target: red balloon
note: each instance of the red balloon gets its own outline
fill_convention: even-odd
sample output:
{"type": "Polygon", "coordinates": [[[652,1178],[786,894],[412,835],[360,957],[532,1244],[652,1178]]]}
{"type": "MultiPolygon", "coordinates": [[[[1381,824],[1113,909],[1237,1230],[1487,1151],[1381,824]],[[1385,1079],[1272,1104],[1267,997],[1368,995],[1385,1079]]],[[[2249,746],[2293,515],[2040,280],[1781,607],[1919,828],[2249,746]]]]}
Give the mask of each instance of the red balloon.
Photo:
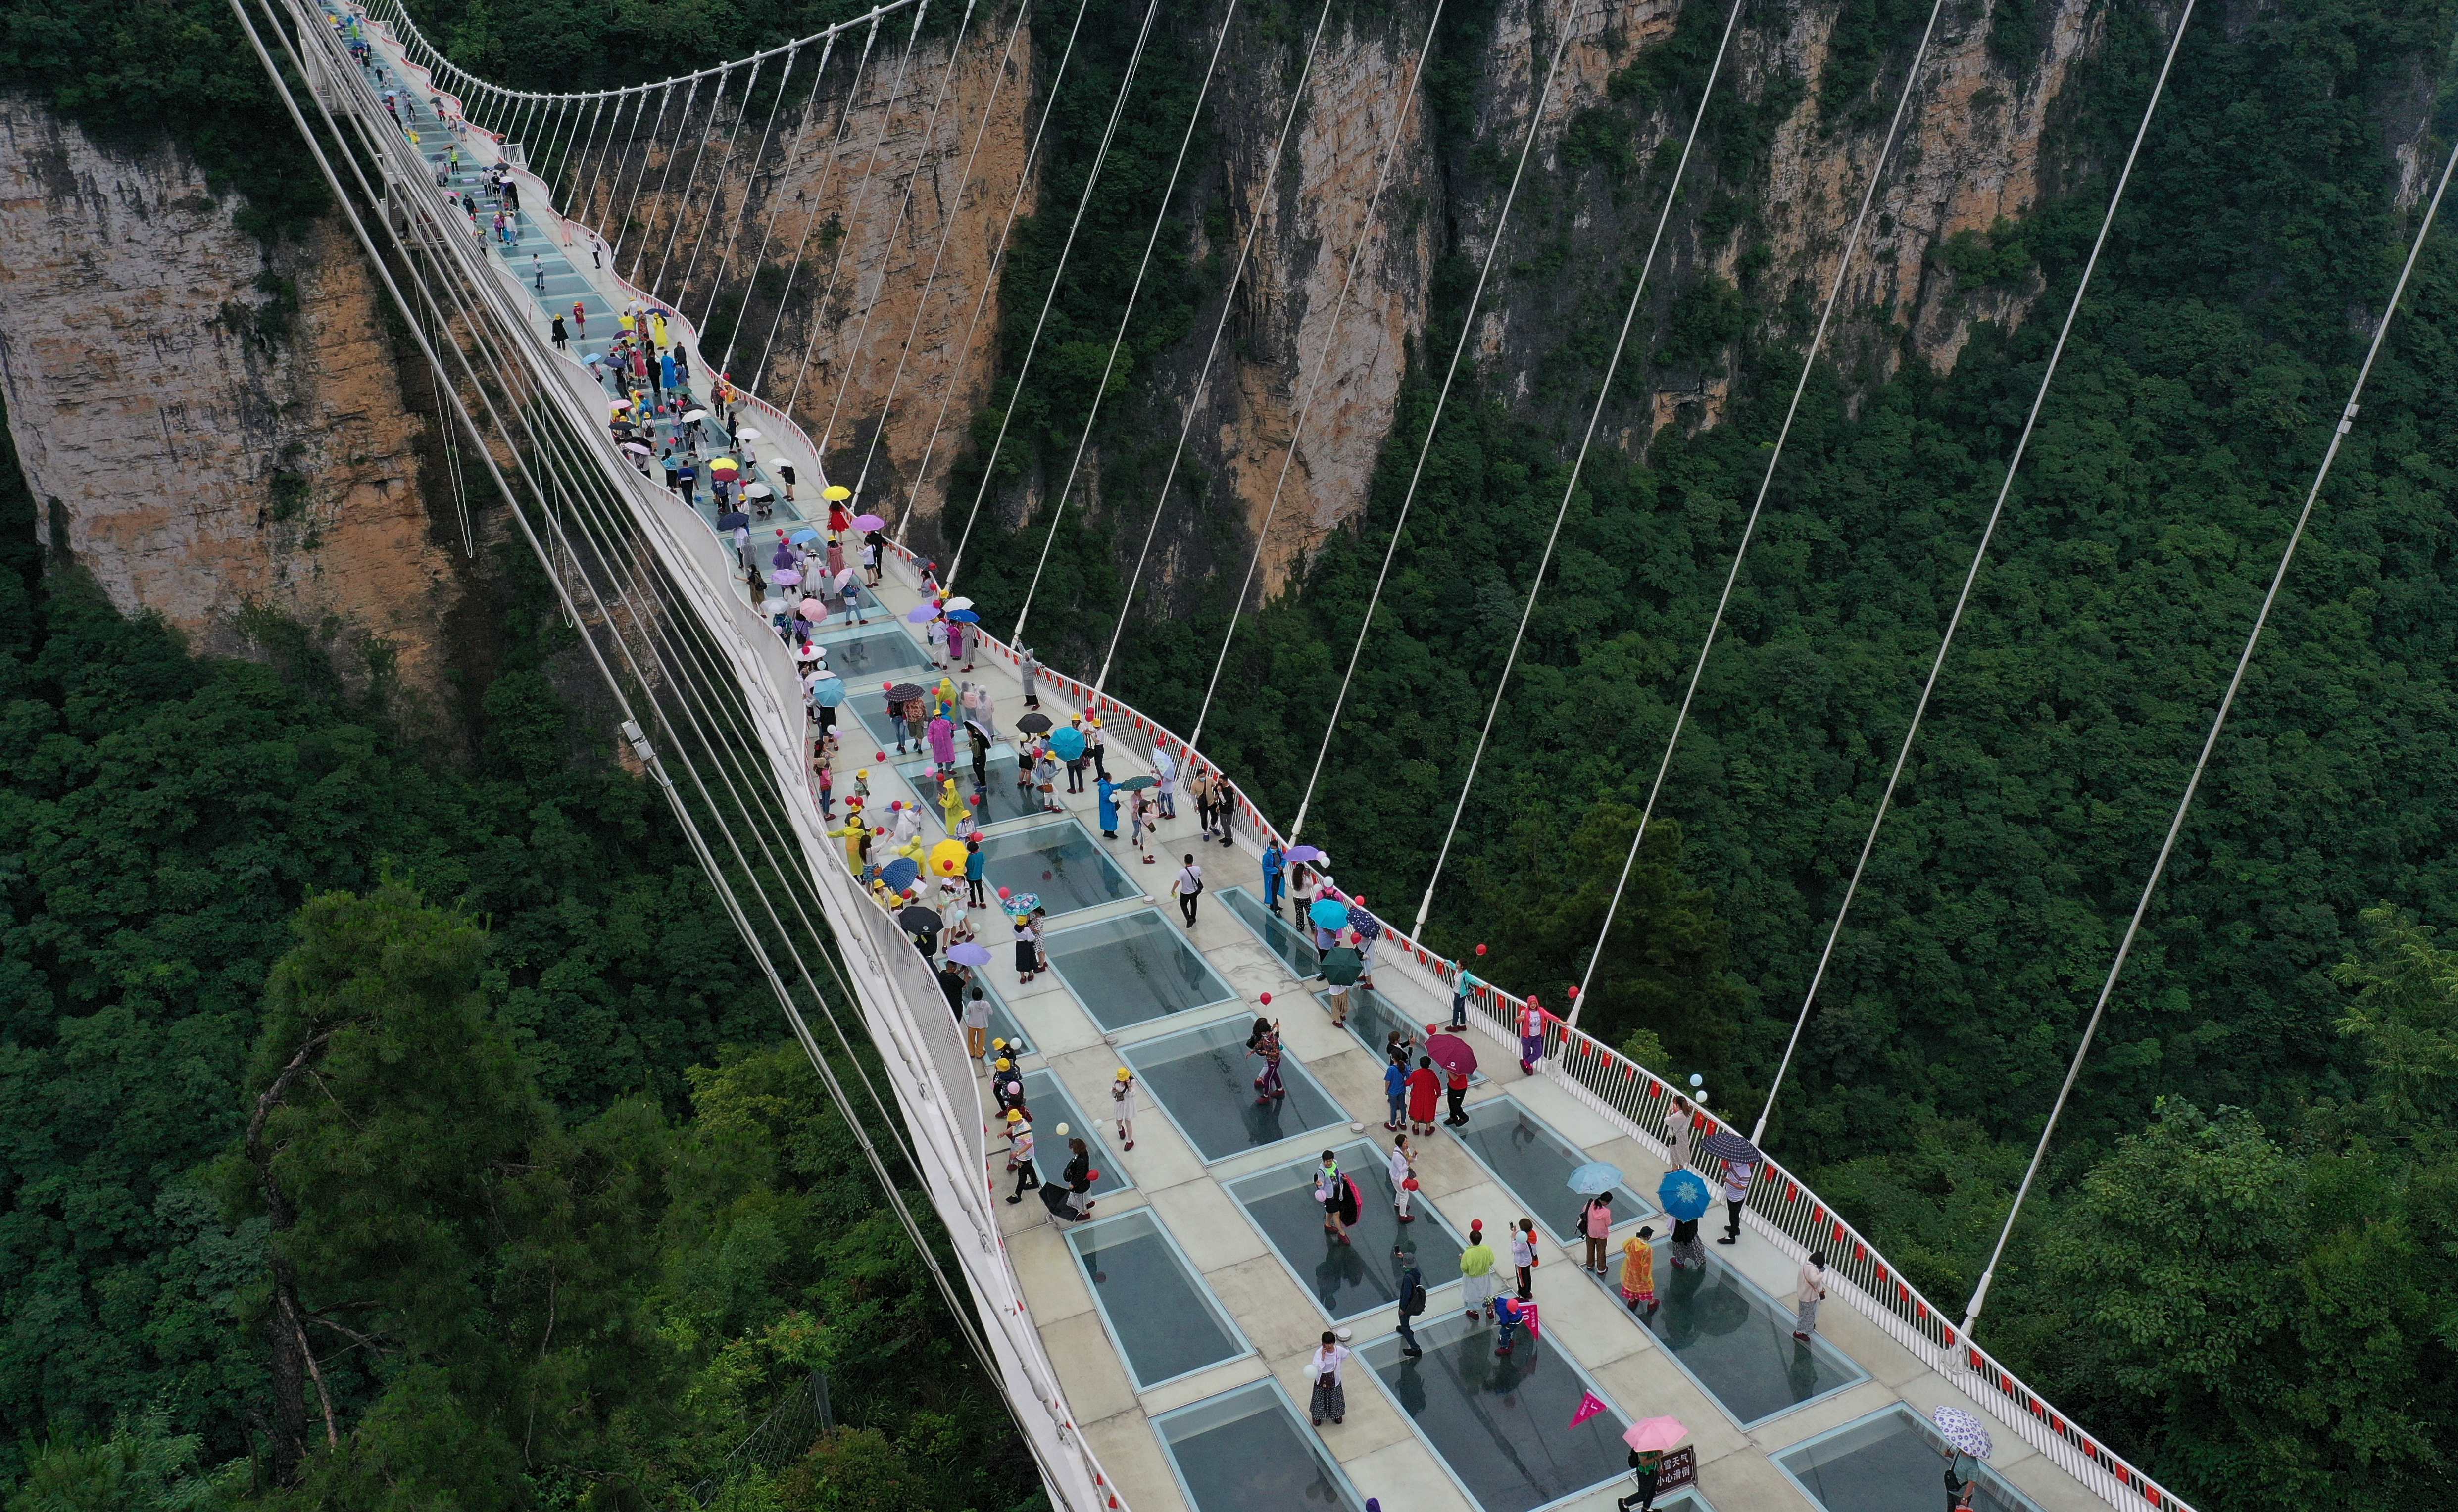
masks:
{"type": "Polygon", "coordinates": [[[884,762],[885,755],[884,750],[874,752],[874,760],[884,762]]]}
{"type": "Polygon", "coordinates": [[[1006,900],[1011,897],[1010,889],[1004,887],[998,888],[998,895],[1002,900],[1006,900]]]}
{"type": "Polygon", "coordinates": [[[1568,996],[1572,999],[1575,1000],[1579,995],[1580,989],[1575,985],[1568,988],[1568,996]]]}
{"type": "Polygon", "coordinates": [[[979,806],[983,800],[982,794],[976,793],[969,798],[969,803],[975,806],[979,806]]]}
{"type": "Polygon", "coordinates": [[[1485,956],[1488,952],[1488,946],[1484,943],[1480,942],[1475,948],[1475,954],[1480,957],[1485,956]]]}
{"type": "Polygon", "coordinates": [[[980,832],[975,832],[966,837],[969,841],[978,843],[982,839],[980,832]]]}
{"type": "Polygon", "coordinates": [[[1266,992],[1261,994],[1260,1000],[1261,1005],[1268,1006],[1272,1000],[1270,993],[1266,992]]]}

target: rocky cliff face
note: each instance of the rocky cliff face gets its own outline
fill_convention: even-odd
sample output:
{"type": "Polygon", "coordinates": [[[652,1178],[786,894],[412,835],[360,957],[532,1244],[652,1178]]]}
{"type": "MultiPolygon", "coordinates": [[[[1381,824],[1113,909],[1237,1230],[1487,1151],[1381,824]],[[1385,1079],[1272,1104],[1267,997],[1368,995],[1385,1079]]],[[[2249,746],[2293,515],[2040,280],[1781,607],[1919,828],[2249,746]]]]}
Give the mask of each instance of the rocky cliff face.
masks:
{"type": "Polygon", "coordinates": [[[427,427],[409,412],[378,306],[382,294],[346,230],[330,223],[269,259],[185,155],[168,146],[139,153],[104,145],[24,97],[0,94],[0,359],[10,427],[36,498],[43,539],[90,572],[123,610],[157,611],[209,652],[249,654],[269,613],[302,623],[331,648],[345,677],[388,671],[409,689],[434,693],[446,670],[440,645],[462,569],[458,523],[430,519],[416,460],[427,427]]]}

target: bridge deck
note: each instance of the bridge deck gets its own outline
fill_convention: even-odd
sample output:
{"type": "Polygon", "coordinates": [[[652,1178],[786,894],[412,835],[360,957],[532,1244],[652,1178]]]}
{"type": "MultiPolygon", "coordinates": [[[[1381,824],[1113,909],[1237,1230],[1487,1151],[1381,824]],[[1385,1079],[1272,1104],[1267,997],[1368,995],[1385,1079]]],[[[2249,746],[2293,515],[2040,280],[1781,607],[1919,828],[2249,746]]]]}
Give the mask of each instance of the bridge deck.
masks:
{"type": "MultiPolygon", "coordinates": [[[[1423,1140],[1416,1222],[1403,1231],[1388,1205],[1380,1042],[1387,1025],[1445,1022],[1449,1005],[1409,974],[1386,969],[1345,1028],[1334,1026],[1306,970],[1311,948],[1264,914],[1253,844],[1200,843],[1190,804],[1162,825],[1153,864],[1099,833],[1092,795],[1061,795],[1067,818],[1019,810],[1006,767],[994,772],[993,877],[1050,901],[1052,971],[1022,983],[997,909],[973,915],[993,959],[979,974],[1002,1005],[993,1033],[1020,1033],[1045,1176],[1065,1163],[1060,1122],[1091,1139],[1101,1170],[1095,1221],[1062,1233],[1033,1199],[1006,1209],[1005,1240],[1078,1423],[1134,1512],[1382,1505],[1395,1512],[1599,1512],[1629,1489],[1617,1436],[1630,1420],[1671,1414],[1691,1429],[1698,1485],[1658,1499],[1664,1508],[1890,1512],[1939,1504],[1942,1470],[1924,1419],[1940,1403],[1989,1415],[1851,1307],[1830,1302],[1814,1346],[1789,1337],[1794,1262],[1755,1231],[1712,1253],[1705,1274],[1657,1268],[1663,1310],[1642,1323],[1557,1240],[1577,1204],[1558,1177],[1576,1159],[1613,1161],[1639,1201],[1621,1212],[1614,1248],[1636,1226],[1664,1169],[1655,1143],[1576,1099],[1543,1068],[1522,1075],[1507,1045],[1484,1039],[1469,1128],[1423,1140]],[[1471,1219],[1497,1236],[1525,1214],[1544,1230],[1533,1285],[1544,1335],[1498,1358],[1490,1328],[1462,1315],[1456,1255],[1471,1219]],[[1310,1170],[1322,1150],[1335,1149],[1367,1199],[1352,1246],[1328,1243],[1306,1194],[1310,1170]],[[1290,1097],[1274,1108],[1256,1105],[1241,1043],[1263,993],[1286,1033],[1290,1097]],[[1389,1254],[1404,1232],[1433,1289],[1418,1362],[1398,1358],[1389,1254]],[[1344,1421],[1308,1427],[1306,1363],[1323,1329],[1351,1335],[1344,1421]],[[1108,1117],[1118,1065],[1135,1066],[1142,1087],[1133,1151],[1119,1149],[1108,1117]],[[1209,883],[1190,930],[1166,888],[1190,851],[1209,883]],[[1609,1411],[1576,1431],[1568,1419],[1589,1390],[1609,1411]]],[[[604,351],[628,291],[592,259],[587,238],[531,205],[504,265],[536,301],[538,325],[581,300],[588,322],[573,352],[604,351]]],[[[1979,1507],[2073,1512],[2109,1504],[2011,1432],[1998,1432],[1979,1507]]],[[[822,637],[859,694],[848,640],[899,652],[914,681],[936,679],[920,637],[900,619],[917,593],[891,577],[860,632],[836,625],[822,637]]],[[[874,813],[923,797],[902,773],[927,769],[871,737],[850,702],[834,788],[840,804],[866,767],[874,813]]],[[[432,161],[451,143],[384,43],[377,59],[432,161]]],[[[1027,710],[1013,665],[984,654],[966,677],[992,688],[1003,736],[1027,710]]],[[[820,472],[799,435],[763,437],[761,450],[795,463],[810,504],[820,472]]],[[[1113,744],[1113,775],[1149,774],[1138,756],[1113,744]]],[[[475,185],[483,144],[465,143],[460,188],[475,185]]],[[[1041,709],[1062,723],[1076,710],[1045,691],[1041,709]]],[[[1005,1191],[997,1157],[983,1178],[1005,1191]]]]}

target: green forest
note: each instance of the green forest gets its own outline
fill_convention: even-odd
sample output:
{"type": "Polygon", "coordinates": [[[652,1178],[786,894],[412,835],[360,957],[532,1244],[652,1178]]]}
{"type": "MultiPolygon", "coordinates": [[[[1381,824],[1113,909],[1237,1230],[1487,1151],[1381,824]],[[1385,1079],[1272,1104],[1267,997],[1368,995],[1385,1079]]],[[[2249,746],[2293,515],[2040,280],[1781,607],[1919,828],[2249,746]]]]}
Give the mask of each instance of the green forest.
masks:
{"type": "MultiPolygon", "coordinates": [[[[71,563],[41,562],[13,457],[0,460],[0,1507],[659,1507],[721,1481],[713,1506],[978,1512],[1037,1504],[996,1398],[976,1374],[686,848],[652,797],[614,765],[557,681],[566,648],[540,584],[510,555],[468,750],[436,752],[300,659],[201,659],[159,625],[116,616],[71,563]],[[770,1413],[843,1371],[864,1381],[809,1455],[746,1467],[728,1459],[770,1413]],[[280,1442],[326,1443],[326,1424],[273,1421],[285,1321],[317,1339],[336,1444],[290,1479],[280,1442]],[[378,1245],[373,1214],[414,1224],[418,1270],[378,1245]]],[[[1769,1131],[1770,1146],[1942,1303],[1976,1281],[2377,316],[2416,214],[2386,133],[2430,98],[2424,162],[2458,135],[2448,64],[2458,3],[2305,0],[2195,21],[1769,1131]]],[[[2458,1503],[2458,263],[2446,225],[2427,251],[1992,1295],[1981,1340],[2106,1440],[2211,1512],[2458,1503]]],[[[1821,365],[1606,946],[1584,1024],[1747,1121],[1756,1114],[2087,252],[2175,18],[2100,7],[2102,43],[2077,67],[2052,116],[2050,194],[2021,220],[1930,254],[1962,287],[2034,288],[2030,319],[1978,327],[1948,374],[1903,352],[1821,365]]],[[[1816,292],[1760,257],[1761,173],[1772,122],[1812,90],[1837,131],[1907,62],[1926,7],[1844,0],[1824,75],[1776,71],[1708,113],[1689,234],[1739,250],[1737,280],[1669,276],[1615,405],[1728,362],[1733,398],[1714,426],[1660,431],[1640,457],[1600,450],[1580,483],[1431,915],[1430,940],[1550,1000],[1579,978],[1797,370],[1816,292]]],[[[1650,121],[1688,119],[1721,15],[1696,5],[1665,46],[1632,58],[1525,192],[1489,300],[1548,309],[1561,336],[1524,399],[1470,367],[1437,434],[1311,814],[1345,884],[1404,914],[1427,884],[1629,284],[1562,277],[1629,250],[1580,241],[1583,205],[1663,193],[1663,155],[1635,146],[1650,121]]],[[[1147,59],[1025,390],[1009,381],[959,463],[952,508],[989,473],[968,583],[994,631],[1013,622],[1049,525],[998,505],[1065,466],[1210,40],[1204,16],[1173,17],[1147,59]]],[[[171,125],[278,238],[319,210],[226,12],[198,0],[141,13],[86,0],[0,16],[0,74],[83,118],[139,134],[171,125]]],[[[1355,528],[1245,613],[1203,741],[1283,821],[1303,791],[1476,272],[1446,245],[1424,342],[1355,528]]],[[[1031,638],[1057,667],[1090,673],[1118,612],[1177,418],[1155,377],[1190,331],[1205,333],[1223,280],[1219,183],[1193,181],[1167,209],[1103,432],[1104,494],[1070,509],[1031,638]]],[[[453,1],[417,8],[456,53],[509,84],[569,89],[673,73],[832,20],[852,8],[453,1]]],[[[1213,570],[1133,609],[1112,690],[1182,730],[1193,725],[1250,542],[1191,469],[1168,505],[1213,570]]],[[[1000,366],[1012,375],[1055,263],[1140,8],[1099,0],[1006,278],[1000,366]]],[[[1508,176],[1504,143],[1476,109],[1493,6],[1446,10],[1425,103],[1447,194],[1489,201],[1508,176]]],[[[2033,52],[2045,6],[1990,8],[1989,47],[2033,52]]]]}

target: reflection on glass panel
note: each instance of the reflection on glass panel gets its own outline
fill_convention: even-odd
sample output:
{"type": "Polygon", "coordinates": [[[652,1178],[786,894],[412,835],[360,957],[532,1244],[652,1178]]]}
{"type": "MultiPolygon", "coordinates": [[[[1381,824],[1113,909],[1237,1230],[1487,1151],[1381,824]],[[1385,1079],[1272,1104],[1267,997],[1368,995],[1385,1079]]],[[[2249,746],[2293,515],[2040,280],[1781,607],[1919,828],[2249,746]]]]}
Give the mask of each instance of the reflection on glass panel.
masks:
{"type": "Polygon", "coordinates": [[[1114,1219],[1102,1220],[1069,1233],[1069,1244],[1139,1388],[1147,1390],[1175,1378],[1240,1356],[1247,1348],[1190,1265],[1171,1243],[1148,1210],[1137,1210],[1114,1219]]]}
{"type": "MultiPolygon", "coordinates": [[[[1587,1153],[1552,1129],[1513,1098],[1505,1096],[1469,1108],[1469,1125],[1454,1130],[1460,1140],[1558,1242],[1569,1244],[1576,1238],[1575,1223],[1585,1199],[1568,1190],[1570,1173],[1590,1159],[1587,1153]]],[[[1656,1207],[1626,1186],[1614,1191],[1614,1222],[1618,1225],[1656,1212],[1656,1207]]]]}
{"type": "Polygon", "coordinates": [[[988,837],[980,843],[986,878],[993,901],[999,889],[1036,896],[1051,918],[1138,896],[1138,888],[1080,825],[1069,821],[988,837]]]}
{"type": "Polygon", "coordinates": [[[1950,1464],[1955,1482],[1977,1481],[1972,1502],[1975,1512],[2040,1512],[2039,1507],[1968,1455],[1948,1459],[1948,1447],[1930,1423],[1906,1408],[1897,1406],[1805,1441],[1777,1457],[1778,1462],[1825,1512],[1900,1512],[1904,1507],[1943,1506],[1950,1464]]]}
{"type": "MultiPolygon", "coordinates": [[[[1712,1254],[1706,1270],[1674,1270],[1666,1253],[1669,1223],[1656,1222],[1657,1311],[1643,1323],[1662,1344],[1738,1421],[1748,1426],[1864,1379],[1865,1372],[1821,1335],[1804,1343],[1791,1338],[1795,1311],[1754,1285],[1712,1254]]],[[[1617,1247],[1605,1277],[1591,1277],[1617,1299],[1621,1260],[1617,1247]]]]}
{"type": "Polygon", "coordinates": [[[1318,951],[1294,924],[1266,909],[1259,897],[1240,885],[1221,889],[1217,895],[1224,905],[1301,980],[1315,975],[1321,963],[1318,951]]]}
{"type": "Polygon", "coordinates": [[[1244,1047],[1253,1021],[1241,1017],[1132,1046],[1121,1052],[1143,1085],[1207,1162],[1349,1122],[1346,1116],[1292,1054],[1283,1057],[1281,1068],[1285,1096],[1265,1099],[1254,1084],[1263,1065],[1244,1047]]]}
{"type": "Polygon", "coordinates": [[[1415,1328],[1423,1357],[1405,1358],[1397,1335],[1374,1340],[1361,1351],[1364,1361],[1485,1512],[1525,1512],[1627,1476],[1628,1451],[1620,1438],[1630,1420],[1612,1409],[1569,1428],[1592,1384],[1552,1339],[1517,1335],[1510,1356],[1496,1355],[1496,1328],[1453,1315],[1415,1328]]]}
{"type": "Polygon", "coordinates": [[[1095,1198],[1134,1186],[1109,1147],[1103,1125],[1088,1117],[1055,1076],[1048,1070],[1032,1070],[1024,1075],[1026,1104],[1037,1135],[1035,1163],[1046,1179],[1056,1177],[1072,1157],[1067,1142],[1069,1137],[1084,1138],[1095,1176],[1089,1191],[1095,1198]],[[1071,1134],[1063,1136],[1055,1132],[1060,1123],[1067,1126],[1071,1134]]]}
{"type": "Polygon", "coordinates": [[[1190,1506],[1197,1512],[1279,1512],[1321,1508],[1332,1512],[1361,1512],[1361,1502],[1321,1444],[1271,1380],[1255,1383],[1153,1419],[1190,1506]]]}
{"type": "Polygon", "coordinates": [[[1052,965],[1091,1016],[1104,1028],[1113,1030],[1176,1013],[1235,1001],[1235,993],[1195,948],[1156,911],[1140,911],[1126,916],[1054,932],[1046,937],[1044,948],[1052,965]]]}

